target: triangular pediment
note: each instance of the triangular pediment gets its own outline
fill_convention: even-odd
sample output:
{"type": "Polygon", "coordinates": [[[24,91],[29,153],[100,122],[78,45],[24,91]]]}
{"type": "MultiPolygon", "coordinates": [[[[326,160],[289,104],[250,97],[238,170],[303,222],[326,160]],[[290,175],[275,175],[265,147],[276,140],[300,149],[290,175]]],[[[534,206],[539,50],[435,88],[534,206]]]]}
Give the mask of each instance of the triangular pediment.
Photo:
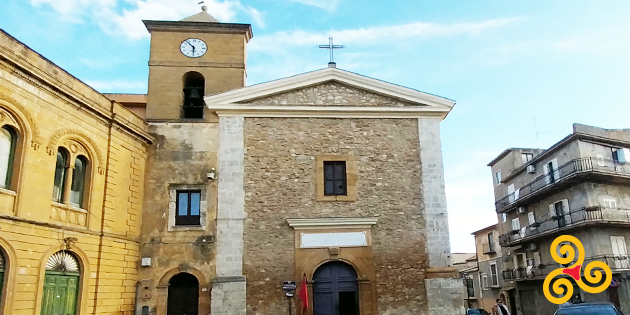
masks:
{"type": "Polygon", "coordinates": [[[276,111],[298,111],[302,110],[312,112],[335,111],[341,112],[351,110],[356,112],[365,111],[388,113],[395,112],[416,113],[419,117],[423,111],[433,116],[445,116],[454,107],[455,101],[445,98],[335,68],[328,68],[285,78],[237,89],[205,97],[205,102],[210,109],[253,109],[268,110],[271,106],[276,111]]]}

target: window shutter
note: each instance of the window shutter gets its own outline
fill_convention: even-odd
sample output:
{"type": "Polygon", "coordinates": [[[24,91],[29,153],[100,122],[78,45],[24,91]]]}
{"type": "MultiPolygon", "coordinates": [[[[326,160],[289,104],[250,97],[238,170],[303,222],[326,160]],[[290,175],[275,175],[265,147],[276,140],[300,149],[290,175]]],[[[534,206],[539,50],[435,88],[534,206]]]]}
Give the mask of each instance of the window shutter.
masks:
{"type": "Polygon", "coordinates": [[[562,204],[563,212],[564,214],[568,214],[570,212],[568,199],[565,199],[561,200],[562,204]]]}
{"type": "Polygon", "coordinates": [[[533,212],[529,212],[528,215],[529,226],[530,225],[531,225],[535,223],[535,217],[533,212]]]}
{"type": "Polygon", "coordinates": [[[541,264],[540,253],[538,252],[533,252],[533,257],[535,265],[537,266],[541,264]]]}
{"type": "Polygon", "coordinates": [[[515,200],[519,199],[520,189],[521,188],[517,189],[514,191],[514,198],[515,200]]]}
{"type": "Polygon", "coordinates": [[[551,217],[557,216],[556,215],[556,213],[554,204],[553,203],[549,205],[550,218],[551,217]]]}
{"type": "Polygon", "coordinates": [[[558,164],[557,159],[553,159],[551,162],[554,174],[554,179],[557,181],[560,177],[560,172],[558,168],[558,164]]]}
{"type": "Polygon", "coordinates": [[[520,223],[518,218],[516,218],[512,220],[512,230],[516,230],[516,231],[520,230],[520,223]]]}

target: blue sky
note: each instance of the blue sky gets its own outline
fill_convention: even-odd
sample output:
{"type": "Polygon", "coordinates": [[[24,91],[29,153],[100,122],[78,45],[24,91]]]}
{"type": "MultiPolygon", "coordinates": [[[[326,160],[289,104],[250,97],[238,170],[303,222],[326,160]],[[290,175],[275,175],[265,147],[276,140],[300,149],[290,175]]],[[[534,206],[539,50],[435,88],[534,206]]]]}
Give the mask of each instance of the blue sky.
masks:
{"type": "MultiPolygon", "coordinates": [[[[249,23],[253,25],[254,37],[248,47],[248,85],[326,67],[329,53],[316,45],[327,43],[328,36],[334,36],[336,44],[346,45],[344,49],[336,52],[335,58],[340,68],[456,100],[457,104],[442,125],[442,135],[452,248],[454,252],[474,251],[471,232],[496,222],[493,205],[491,173],[486,164],[507,147],[547,147],[571,132],[571,124],[576,122],[608,128],[629,128],[630,86],[630,1],[614,1],[442,1],[270,0],[205,0],[209,13],[222,22],[249,23]]],[[[142,19],[177,20],[199,12],[198,0],[0,0],[0,27],[80,79],[102,92],[146,93],[149,35],[141,24],[142,19]]]]}

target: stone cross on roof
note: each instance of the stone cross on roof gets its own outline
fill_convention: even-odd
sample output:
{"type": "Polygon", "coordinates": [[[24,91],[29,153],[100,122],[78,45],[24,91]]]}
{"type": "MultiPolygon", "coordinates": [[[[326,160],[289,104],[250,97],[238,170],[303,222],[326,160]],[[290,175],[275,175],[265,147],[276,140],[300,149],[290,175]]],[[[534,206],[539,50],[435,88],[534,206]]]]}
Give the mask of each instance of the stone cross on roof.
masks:
{"type": "Polygon", "coordinates": [[[336,49],[342,49],[343,47],[343,45],[333,45],[333,37],[329,37],[329,44],[327,45],[319,45],[319,48],[329,49],[330,53],[330,58],[329,67],[335,67],[336,65],[335,61],[334,63],[334,59],[333,50],[336,49]]]}

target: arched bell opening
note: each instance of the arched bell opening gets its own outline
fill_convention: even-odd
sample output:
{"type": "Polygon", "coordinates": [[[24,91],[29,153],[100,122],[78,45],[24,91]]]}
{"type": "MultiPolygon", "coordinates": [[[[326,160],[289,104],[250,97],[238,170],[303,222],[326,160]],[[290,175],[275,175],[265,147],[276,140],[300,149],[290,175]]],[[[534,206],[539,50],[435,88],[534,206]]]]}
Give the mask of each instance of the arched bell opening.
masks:
{"type": "Polygon", "coordinates": [[[183,86],[184,102],[182,105],[182,118],[191,118],[202,119],[205,105],[203,98],[205,94],[205,77],[200,73],[192,71],[186,73],[183,78],[184,88],[183,86]]]}

